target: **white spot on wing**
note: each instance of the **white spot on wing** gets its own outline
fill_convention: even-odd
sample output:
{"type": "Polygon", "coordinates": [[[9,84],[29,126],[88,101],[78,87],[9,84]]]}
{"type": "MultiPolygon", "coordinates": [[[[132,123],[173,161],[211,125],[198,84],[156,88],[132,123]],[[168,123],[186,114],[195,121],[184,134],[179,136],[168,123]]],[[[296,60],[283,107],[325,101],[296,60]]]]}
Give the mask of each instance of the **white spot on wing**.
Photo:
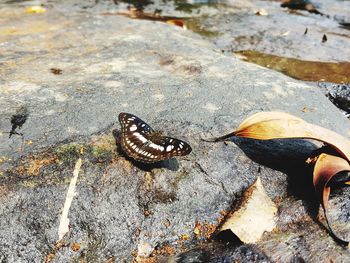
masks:
{"type": "Polygon", "coordinates": [[[131,131],[136,131],[137,130],[137,126],[134,124],[128,129],[131,131]]]}
{"type": "Polygon", "coordinates": [[[172,145],[168,145],[166,149],[167,152],[169,152],[175,147],[172,145]]]}

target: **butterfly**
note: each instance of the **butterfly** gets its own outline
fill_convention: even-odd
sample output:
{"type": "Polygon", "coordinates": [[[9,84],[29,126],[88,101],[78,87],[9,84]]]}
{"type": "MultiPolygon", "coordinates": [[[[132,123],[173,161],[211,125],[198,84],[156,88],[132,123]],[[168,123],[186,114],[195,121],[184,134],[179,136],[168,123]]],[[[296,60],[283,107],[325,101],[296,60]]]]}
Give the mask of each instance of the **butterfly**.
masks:
{"type": "Polygon", "coordinates": [[[174,138],[161,136],[161,132],[156,132],[145,122],[136,116],[131,114],[123,112],[119,114],[119,120],[121,127],[121,146],[124,152],[129,156],[138,161],[146,163],[152,163],[164,160],[169,159],[175,156],[181,156],[188,155],[192,150],[189,144],[181,140],[174,138]]]}

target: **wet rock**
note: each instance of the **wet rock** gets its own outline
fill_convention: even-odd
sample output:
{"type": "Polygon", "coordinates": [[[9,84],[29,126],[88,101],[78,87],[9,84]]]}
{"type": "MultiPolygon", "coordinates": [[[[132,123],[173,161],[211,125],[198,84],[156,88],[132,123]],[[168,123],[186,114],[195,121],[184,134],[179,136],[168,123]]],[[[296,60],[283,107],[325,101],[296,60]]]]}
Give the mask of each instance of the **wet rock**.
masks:
{"type": "MultiPolygon", "coordinates": [[[[254,50],[264,53],[310,61],[349,61],[350,57],[350,52],[344,49],[344,45],[348,40],[348,30],[338,23],[346,23],[350,19],[349,13],[344,10],[349,10],[350,7],[348,1],[338,1],[335,5],[331,5],[334,1],[317,1],[317,5],[315,11],[326,15],[313,14],[306,11],[297,11],[289,12],[288,9],[281,7],[279,2],[263,1],[250,1],[241,5],[240,1],[233,1],[229,2],[233,9],[213,16],[205,17],[200,18],[202,27],[209,31],[219,32],[219,36],[215,38],[216,45],[224,51],[230,53],[245,50],[254,50]],[[266,10],[268,16],[256,16],[256,11],[262,9],[266,10]],[[320,41],[326,33],[328,41],[324,42],[320,41]],[[307,34],[304,34],[306,28],[308,28],[307,34]],[[338,53],[337,50],[343,50],[338,53]]],[[[305,3],[306,1],[297,1],[305,3]]]]}
{"type": "Polygon", "coordinates": [[[245,61],[249,61],[264,67],[281,72],[293,78],[305,81],[312,81],[316,84],[319,82],[346,83],[350,82],[350,76],[348,73],[350,69],[350,63],[346,62],[328,62],[312,61],[308,61],[292,58],[281,57],[276,55],[266,54],[252,50],[245,51],[235,52],[235,55],[245,61]]]}
{"type": "Polygon", "coordinates": [[[321,82],[317,84],[325,93],[328,98],[339,108],[345,112],[348,116],[350,113],[350,85],[348,84],[338,84],[321,82]]]}
{"type": "MultiPolygon", "coordinates": [[[[266,110],[286,111],[343,134],[350,128],[348,121],[318,90],[280,74],[224,55],[212,44],[192,33],[164,23],[132,20],[122,17],[101,15],[97,7],[83,10],[78,6],[71,9],[56,9],[55,5],[48,5],[45,13],[23,15],[23,5],[18,7],[14,4],[2,12],[6,15],[0,26],[1,56],[0,137],[0,261],[17,262],[35,262],[47,260],[53,262],[82,261],[91,262],[129,262],[135,259],[142,244],[148,244],[139,256],[166,257],[194,248],[212,237],[228,211],[238,204],[243,193],[259,175],[268,195],[280,207],[287,196],[292,196],[298,204],[305,206],[306,216],[312,218],[308,208],[318,206],[311,184],[306,184],[304,178],[311,179],[310,174],[303,170],[305,157],[318,147],[312,143],[298,140],[265,142],[241,140],[213,144],[202,141],[203,137],[217,136],[232,130],[251,113],[266,110]],[[116,133],[118,112],[132,112],[149,123],[152,127],[189,142],[193,149],[191,155],[148,166],[141,165],[131,161],[119,150],[116,133]],[[83,160],[74,198],[68,214],[70,220],[69,231],[62,241],[58,241],[58,229],[61,212],[75,163],[79,157],[83,160]],[[11,116],[24,104],[30,113],[21,129],[23,139],[17,136],[7,137],[12,127],[11,116]],[[62,74],[52,74],[51,68],[62,69],[62,74]],[[194,232],[200,224],[204,231],[194,232]],[[314,111],[302,111],[306,107],[314,111]]],[[[277,250],[269,250],[273,245],[280,244],[280,235],[265,235],[262,242],[253,247],[239,244],[228,258],[259,260],[278,260],[276,253],[284,253],[288,250],[292,256],[300,253],[303,258],[312,244],[310,259],[317,253],[325,258],[330,254],[343,261],[349,257],[318,223],[310,220],[298,228],[283,227],[277,234],[292,233],[277,250]],[[299,241],[293,237],[305,234],[311,230],[316,233],[299,241]],[[317,251],[316,246],[336,249],[317,251]]],[[[204,249],[208,253],[219,251],[211,258],[224,259],[226,252],[215,247],[204,249]]]]}
{"type": "Polygon", "coordinates": [[[283,1],[282,2],[281,7],[286,7],[291,9],[304,10],[308,11],[308,12],[316,14],[323,15],[320,11],[318,11],[314,5],[309,1],[303,0],[285,0],[283,1]]]}

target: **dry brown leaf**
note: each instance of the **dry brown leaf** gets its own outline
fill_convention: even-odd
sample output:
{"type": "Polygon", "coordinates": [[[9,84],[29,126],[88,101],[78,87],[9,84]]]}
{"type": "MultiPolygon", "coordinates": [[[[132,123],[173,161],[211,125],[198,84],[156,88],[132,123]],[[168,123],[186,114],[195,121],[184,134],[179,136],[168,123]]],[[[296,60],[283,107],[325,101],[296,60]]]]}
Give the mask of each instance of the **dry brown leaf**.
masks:
{"type": "Polygon", "coordinates": [[[311,124],[298,117],[282,112],[260,112],[249,117],[239,125],[236,131],[218,138],[214,139],[210,141],[221,141],[233,136],[263,140],[290,138],[301,138],[318,140],[330,145],[349,161],[350,159],[350,141],[346,138],[334,132],[317,125],[311,124]]]}
{"type": "Polygon", "coordinates": [[[313,174],[313,181],[316,191],[320,196],[323,200],[323,204],[325,208],[328,208],[328,200],[330,191],[330,187],[326,184],[332,179],[332,177],[341,172],[350,172],[350,166],[348,162],[343,158],[327,154],[321,154],[318,158],[315,165],[313,174]]]}
{"type": "Polygon", "coordinates": [[[327,154],[321,154],[318,158],[315,165],[314,169],[313,178],[313,183],[317,193],[320,196],[325,214],[326,221],[332,233],[340,240],[344,242],[350,242],[342,238],[336,232],[332,226],[332,220],[330,220],[328,213],[329,206],[328,203],[331,189],[328,184],[333,177],[337,174],[341,172],[350,172],[350,166],[348,162],[343,158],[327,154]]]}
{"type": "Polygon", "coordinates": [[[220,230],[221,231],[230,229],[243,243],[254,243],[259,240],[265,231],[272,231],[275,226],[275,215],[277,211],[277,207],[267,195],[259,177],[252,186],[248,188],[244,195],[243,201],[239,209],[233,213],[223,225],[220,230]]]}
{"type": "Polygon", "coordinates": [[[181,27],[185,29],[187,29],[186,25],[185,24],[184,20],[178,19],[170,19],[172,20],[167,20],[166,23],[171,25],[175,25],[181,27]]]}
{"type": "Polygon", "coordinates": [[[72,243],[74,244],[70,244],[72,245],[70,246],[73,251],[75,252],[79,251],[81,247],[79,243],[72,243]]]}

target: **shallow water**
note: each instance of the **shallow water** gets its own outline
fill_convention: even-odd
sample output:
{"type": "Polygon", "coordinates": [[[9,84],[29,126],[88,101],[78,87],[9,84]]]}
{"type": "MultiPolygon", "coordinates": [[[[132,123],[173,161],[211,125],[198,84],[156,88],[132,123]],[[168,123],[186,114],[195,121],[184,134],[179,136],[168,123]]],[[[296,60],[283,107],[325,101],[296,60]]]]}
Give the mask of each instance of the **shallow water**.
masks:
{"type": "Polygon", "coordinates": [[[261,53],[253,50],[236,52],[235,52],[241,59],[281,72],[287,75],[296,79],[307,81],[317,81],[339,83],[350,83],[350,62],[330,62],[308,61],[301,60],[293,58],[281,57],[279,56],[261,53]]]}

